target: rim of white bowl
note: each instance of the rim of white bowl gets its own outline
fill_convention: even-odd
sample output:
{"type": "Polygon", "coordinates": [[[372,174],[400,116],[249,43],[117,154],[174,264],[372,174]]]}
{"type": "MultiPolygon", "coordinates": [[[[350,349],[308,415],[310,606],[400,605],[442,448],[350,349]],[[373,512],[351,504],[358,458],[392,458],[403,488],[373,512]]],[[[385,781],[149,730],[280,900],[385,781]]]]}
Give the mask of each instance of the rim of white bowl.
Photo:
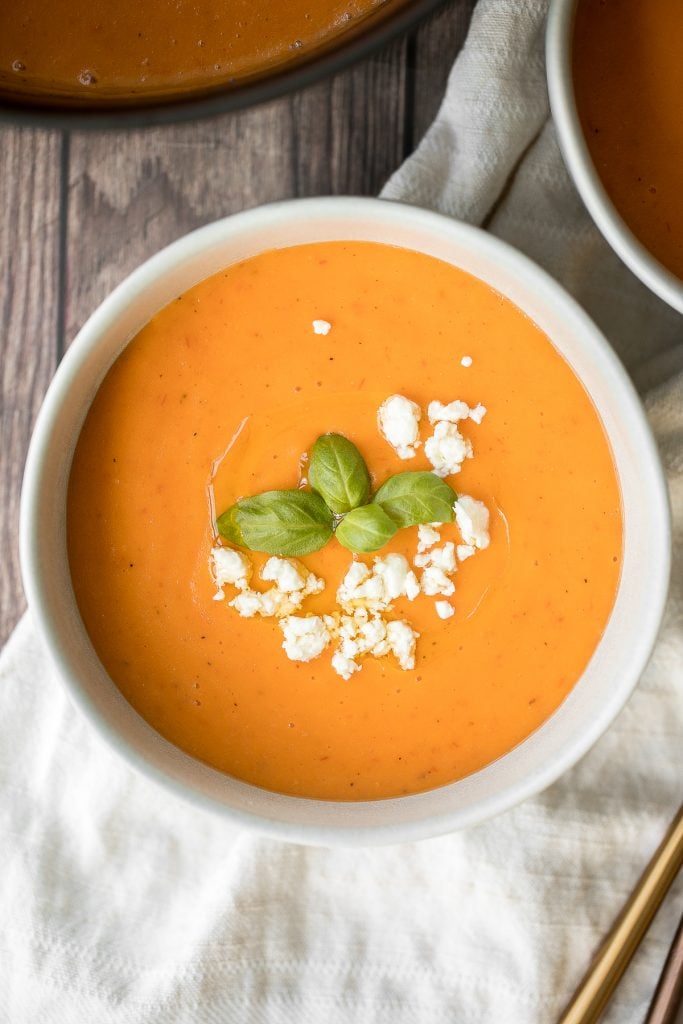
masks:
{"type": "Polygon", "coordinates": [[[587,146],[575,102],[572,71],[572,48],[574,19],[579,0],[551,0],[546,33],[546,69],[551,110],[557,131],[560,148],[573,181],[594,222],[609,244],[628,267],[647,287],[675,309],[683,314],[683,282],[652,255],[632,232],[615,207],[600,179],[587,146]]]}
{"type": "MultiPolygon", "coordinates": [[[[614,720],[636,685],[654,646],[666,600],[670,567],[671,532],[667,488],[652,433],[633,385],[611,347],[578,304],[544,271],[512,247],[481,230],[422,209],[378,199],[327,197],[279,202],[227,217],[184,236],[142,264],[109,295],[84,325],[57,370],[39,414],[27,457],[21,503],[20,553],[24,585],[31,612],[69,696],[104,739],[131,766],[194,805],[216,812],[233,824],[248,826],[271,836],[300,843],[335,846],[375,845],[427,838],[481,822],[546,788],[583,756],[614,720]],[[615,648],[622,665],[600,705],[586,721],[579,703],[590,699],[590,681],[611,662],[599,659],[624,593],[621,581],[612,615],[589,665],[559,709],[516,748],[467,778],[421,794],[375,801],[320,801],[272,793],[235,779],[194,760],[157,734],[124,699],[100,665],[80,618],[69,576],[65,534],[65,500],[72,453],[81,426],[74,427],[68,454],[60,446],[58,427],[62,418],[74,417],[69,405],[82,378],[90,379],[90,396],[77,417],[81,424],[100,381],[117,355],[97,359],[107,332],[117,331],[119,352],[151,314],[124,330],[126,314],[161,280],[175,295],[174,275],[228,243],[238,248],[265,229],[286,232],[282,247],[325,238],[343,240],[377,240],[400,245],[391,238],[412,231],[430,239],[430,245],[463,248],[472,274],[488,280],[471,269],[478,259],[532,294],[535,310],[523,309],[536,323],[546,315],[558,318],[577,351],[590,358],[591,372],[609,383],[609,395],[618,395],[619,418],[628,436],[628,459],[633,459],[647,500],[637,514],[647,516],[648,570],[638,590],[638,627],[629,633],[628,657],[615,648]],[[558,747],[553,739],[561,715],[581,723],[558,747]],[[488,781],[494,788],[483,799],[475,790],[488,781]],[[62,568],[50,570],[56,547],[62,568]],[[75,661],[91,659],[85,669],[75,661]]],[[[242,257],[237,253],[219,265],[228,266],[242,257]]],[[[604,411],[597,408],[611,444],[604,411]]],[[[209,275],[195,267],[196,282],[209,275]]],[[[559,347],[560,354],[572,366],[570,356],[559,347]]],[[[250,249],[253,256],[271,245],[250,249]]]]}

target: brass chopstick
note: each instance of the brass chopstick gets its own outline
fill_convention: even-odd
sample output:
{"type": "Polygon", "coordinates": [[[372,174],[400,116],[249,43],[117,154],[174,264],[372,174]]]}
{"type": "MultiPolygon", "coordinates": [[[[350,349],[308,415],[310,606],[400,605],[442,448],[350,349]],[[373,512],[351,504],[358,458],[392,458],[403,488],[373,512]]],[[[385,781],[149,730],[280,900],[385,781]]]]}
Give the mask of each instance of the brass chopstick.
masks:
{"type": "Polygon", "coordinates": [[[598,1020],[683,862],[683,805],[676,816],[621,913],[604,941],[570,1002],[556,1024],[595,1024],[598,1020]]]}

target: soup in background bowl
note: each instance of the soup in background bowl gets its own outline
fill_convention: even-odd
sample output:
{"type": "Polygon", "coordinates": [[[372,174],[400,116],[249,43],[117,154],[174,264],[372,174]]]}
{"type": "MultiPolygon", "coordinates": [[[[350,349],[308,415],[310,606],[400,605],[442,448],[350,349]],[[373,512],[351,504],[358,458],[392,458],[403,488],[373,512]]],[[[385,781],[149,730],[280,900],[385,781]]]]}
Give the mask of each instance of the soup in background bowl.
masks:
{"type": "Polygon", "coordinates": [[[31,606],[72,697],[127,760],[196,803],[279,836],[300,841],[355,844],[420,838],[481,820],[545,786],[582,754],[612,720],[638,679],[658,627],[668,578],[668,509],[660,467],[640,405],[617,359],[585,315],[544,272],[491,236],[431,213],[375,200],[320,199],[277,204],[224,220],[181,239],[135,272],[95,313],[67,355],[45,400],[29,455],[22,506],[22,563],[31,606]],[[314,468],[315,441],[333,431],[356,444],[369,468],[369,487],[336,516],[336,534],[285,562],[324,584],[279,616],[262,603],[272,599],[273,553],[242,517],[239,538],[215,522],[246,497],[285,488],[335,504],[314,468]],[[398,506],[382,498],[383,488],[407,470],[457,494],[457,506],[426,504],[439,524],[393,526],[398,506]],[[393,557],[424,587],[418,594],[398,589],[384,605],[357,604],[347,572],[380,573],[393,557]],[[423,413],[419,432],[396,434],[385,404],[394,395],[423,413]],[[251,579],[217,578],[216,549],[243,558],[251,579]],[[352,618],[379,629],[372,653],[348,647],[352,618]],[[356,506],[389,531],[377,542],[349,528],[356,506]],[[318,647],[302,646],[300,624],[315,625],[318,647]],[[448,546],[458,569],[439,560],[448,546]]]}
{"type": "Polygon", "coordinates": [[[0,113],[18,120],[78,127],[136,126],[214,114],[268,100],[335,72],[415,25],[444,0],[319,0],[313,4],[300,0],[200,0],[156,1],[143,8],[126,0],[114,5],[111,0],[57,0],[49,5],[43,0],[26,0],[20,4],[6,4],[0,12],[0,113]]]}
{"type": "Polygon", "coordinates": [[[546,55],[550,101],[562,151],[573,179],[595,223],[620,257],[649,288],[683,313],[683,121],[680,115],[683,75],[680,53],[683,42],[683,7],[675,0],[553,0],[549,12],[546,55]]]}

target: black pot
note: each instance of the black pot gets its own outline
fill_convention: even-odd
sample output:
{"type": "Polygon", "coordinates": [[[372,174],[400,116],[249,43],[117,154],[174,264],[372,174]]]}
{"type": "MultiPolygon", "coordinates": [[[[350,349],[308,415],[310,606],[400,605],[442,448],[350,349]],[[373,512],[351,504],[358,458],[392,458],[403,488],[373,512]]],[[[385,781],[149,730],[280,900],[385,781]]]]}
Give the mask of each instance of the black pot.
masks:
{"type": "Polygon", "coordinates": [[[294,64],[279,67],[234,84],[223,83],[217,87],[152,99],[143,97],[119,103],[108,101],[97,104],[80,105],[41,100],[37,98],[14,96],[9,92],[0,93],[0,119],[25,126],[71,129],[141,128],[214,116],[272,100],[282,95],[308,86],[321,79],[333,75],[414,27],[420,20],[443,4],[446,0],[405,0],[405,2],[381,8],[330,42],[294,64]]]}

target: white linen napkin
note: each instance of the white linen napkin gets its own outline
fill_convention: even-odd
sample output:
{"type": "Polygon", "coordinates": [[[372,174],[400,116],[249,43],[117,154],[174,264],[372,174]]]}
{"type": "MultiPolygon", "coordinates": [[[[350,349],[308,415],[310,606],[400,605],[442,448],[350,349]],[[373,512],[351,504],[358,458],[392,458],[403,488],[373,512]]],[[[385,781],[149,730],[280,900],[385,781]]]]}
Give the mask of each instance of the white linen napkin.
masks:
{"type": "MultiPolygon", "coordinates": [[[[416,154],[394,175],[383,195],[425,205],[488,227],[545,265],[586,305],[632,370],[651,390],[646,401],[668,471],[675,519],[676,558],[671,596],[659,645],[641,683],[616,723],[583,761],[546,792],[483,826],[421,844],[336,852],[283,844],[240,831],[184,804],[132,772],[98,739],[67,700],[26,616],[0,656],[0,1019],[15,1024],[150,1024],[326,1022],[333,1024],[550,1024],[561,1009],[656,845],[681,799],[683,739],[683,376],[673,372],[683,364],[683,320],[647,292],[614,257],[590,223],[564,171],[547,111],[542,42],[546,4],[540,0],[479,0],[465,48],[455,63],[442,109],[416,154]]],[[[611,1024],[640,1024],[674,930],[683,889],[680,885],[659,914],[604,1019],[611,1024]]]]}

